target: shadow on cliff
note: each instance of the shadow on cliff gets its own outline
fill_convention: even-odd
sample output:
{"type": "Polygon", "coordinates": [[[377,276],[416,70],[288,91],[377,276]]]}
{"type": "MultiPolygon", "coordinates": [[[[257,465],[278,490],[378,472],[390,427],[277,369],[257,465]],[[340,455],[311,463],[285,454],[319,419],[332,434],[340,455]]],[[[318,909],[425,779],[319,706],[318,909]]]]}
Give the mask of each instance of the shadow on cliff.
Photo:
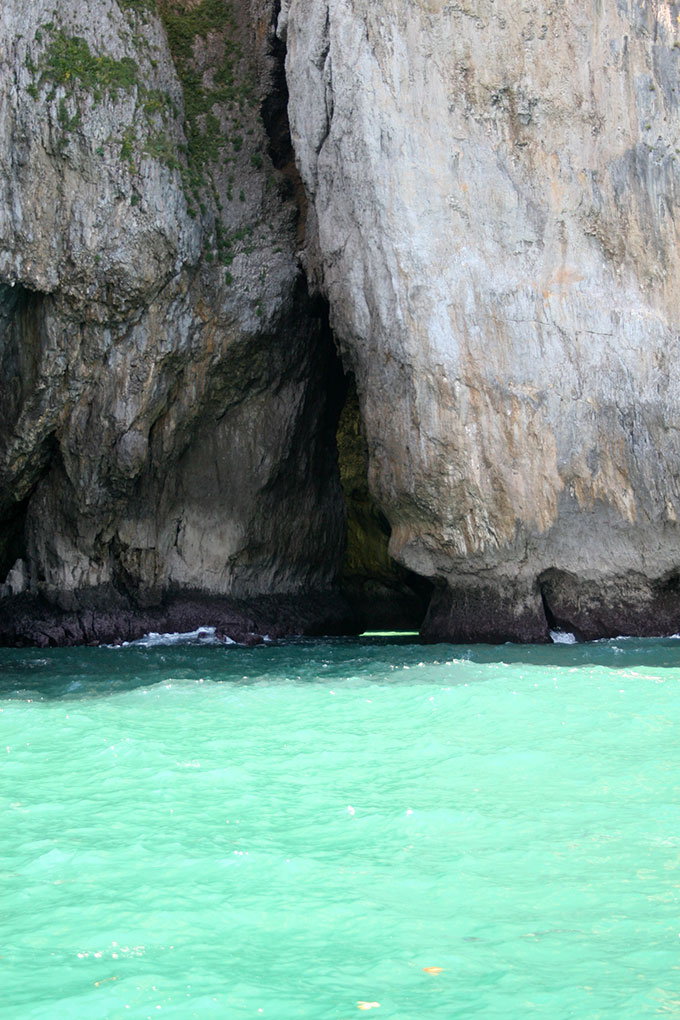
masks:
{"type": "Polygon", "coordinates": [[[370,493],[368,481],[368,451],[354,376],[350,373],[344,378],[345,396],[337,427],[337,446],[341,485],[345,496],[347,520],[347,549],[341,577],[341,589],[360,618],[361,630],[420,630],[434,588],[431,582],[406,569],[389,556],[388,547],[391,531],[389,523],[370,493]]]}

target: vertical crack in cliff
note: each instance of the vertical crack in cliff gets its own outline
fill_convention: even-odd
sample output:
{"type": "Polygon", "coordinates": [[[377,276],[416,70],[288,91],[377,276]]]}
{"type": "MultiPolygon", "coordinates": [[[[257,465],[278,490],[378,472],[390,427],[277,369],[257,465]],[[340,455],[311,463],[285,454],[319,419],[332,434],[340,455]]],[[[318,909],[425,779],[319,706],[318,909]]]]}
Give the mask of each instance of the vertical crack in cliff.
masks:
{"type": "MultiPolygon", "coordinates": [[[[389,523],[371,496],[368,484],[368,452],[354,377],[351,373],[344,373],[331,330],[328,325],[328,367],[318,381],[328,388],[322,398],[326,401],[329,415],[334,418],[328,455],[338,466],[345,504],[343,510],[346,517],[346,551],[339,581],[363,629],[418,629],[424,617],[432,590],[431,583],[400,566],[388,554],[390,531],[389,523]]],[[[274,31],[281,5],[278,1],[274,6],[270,50],[273,60],[272,87],[261,106],[261,116],[269,137],[269,155],[275,168],[279,171],[282,199],[295,201],[298,212],[297,237],[299,244],[304,244],[307,212],[307,198],[295,161],[288,114],[288,88],[285,69],[286,46],[274,31]]],[[[320,307],[323,302],[326,323],[329,316],[327,300],[316,297],[320,307]]]]}
{"type": "Polygon", "coordinates": [[[270,56],[272,60],[271,88],[261,105],[261,114],[269,139],[269,155],[274,166],[280,170],[295,164],[288,114],[288,104],[289,96],[285,70],[286,44],[276,35],[276,25],[280,12],[281,4],[279,0],[274,7],[271,31],[270,56]]]}
{"type": "Polygon", "coordinates": [[[305,189],[296,165],[288,114],[289,95],[285,69],[286,43],[276,35],[276,27],[282,3],[278,0],[273,7],[269,54],[272,63],[271,86],[261,105],[260,114],[269,139],[268,154],[274,167],[279,173],[279,187],[283,200],[293,200],[298,212],[296,230],[298,244],[304,243],[307,214],[307,199],[305,189]]]}

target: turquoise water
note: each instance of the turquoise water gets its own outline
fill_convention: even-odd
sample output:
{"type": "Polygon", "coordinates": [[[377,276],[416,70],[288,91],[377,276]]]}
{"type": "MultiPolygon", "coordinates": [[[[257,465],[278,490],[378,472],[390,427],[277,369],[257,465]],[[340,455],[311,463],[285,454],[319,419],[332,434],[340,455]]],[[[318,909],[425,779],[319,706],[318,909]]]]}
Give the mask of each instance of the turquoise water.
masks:
{"type": "Polygon", "coordinates": [[[91,1020],[148,1017],[343,1020],[360,1015],[405,1020],[680,1017],[680,641],[618,641],[580,646],[469,648],[356,639],[243,649],[194,646],[0,651],[1,802],[0,1017],[91,1020]]]}

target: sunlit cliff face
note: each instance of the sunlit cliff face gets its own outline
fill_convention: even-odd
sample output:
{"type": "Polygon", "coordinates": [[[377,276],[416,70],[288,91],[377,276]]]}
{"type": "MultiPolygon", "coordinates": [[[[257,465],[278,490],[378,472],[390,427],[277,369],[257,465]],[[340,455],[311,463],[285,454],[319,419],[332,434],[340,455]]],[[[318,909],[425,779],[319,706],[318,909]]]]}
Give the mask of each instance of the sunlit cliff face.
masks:
{"type": "MultiPolygon", "coordinates": [[[[445,580],[452,597],[450,626],[455,632],[455,603],[489,605],[505,620],[499,631],[546,632],[540,580],[548,569],[594,584],[602,604],[651,607],[680,554],[677,526],[678,284],[676,208],[678,195],[677,22],[668,5],[595,3],[567,10],[546,3],[462,5],[348,0],[322,4],[293,0],[285,13],[292,136],[312,203],[317,245],[313,270],[330,299],[332,324],[354,370],[366,428],[373,490],[392,528],[390,553],[413,570],[445,580]]],[[[562,587],[551,581],[550,597],[559,607],[562,587]]]]}

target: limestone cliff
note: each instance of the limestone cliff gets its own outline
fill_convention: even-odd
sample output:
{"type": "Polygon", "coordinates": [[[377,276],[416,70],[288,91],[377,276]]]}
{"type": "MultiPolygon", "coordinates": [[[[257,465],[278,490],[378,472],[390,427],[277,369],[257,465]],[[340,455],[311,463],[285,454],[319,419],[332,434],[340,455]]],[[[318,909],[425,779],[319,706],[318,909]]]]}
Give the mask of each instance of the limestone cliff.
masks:
{"type": "MultiPolygon", "coordinates": [[[[265,127],[277,72],[274,3],[220,0],[156,3],[145,0],[68,0],[55,7],[50,0],[9,0],[0,14],[0,581],[8,574],[4,595],[37,595],[74,615],[56,641],[116,636],[122,626],[110,614],[131,607],[126,626],[136,632],[135,608],[156,606],[170,591],[247,597],[304,593],[329,587],[340,569],[344,550],[344,506],[334,451],[338,370],[322,304],[309,299],[296,255],[296,208],[265,127]]],[[[24,617],[8,635],[21,639],[24,617]]]]}
{"type": "Polygon", "coordinates": [[[73,641],[129,636],[145,628],[209,622],[208,611],[234,632],[344,629],[382,618],[371,603],[392,599],[411,618],[432,586],[435,593],[422,631],[428,638],[548,640],[549,627],[569,627],[584,636],[680,631],[679,329],[676,209],[680,182],[680,6],[661,0],[525,0],[152,0],[6,0],[0,12],[0,578],[0,640],[73,641]],[[341,584],[359,614],[333,594],[341,584]],[[60,618],[42,626],[47,604],[60,618]]]}
{"type": "Polygon", "coordinates": [[[423,630],[431,637],[543,640],[550,626],[567,626],[587,636],[626,632],[659,633],[679,630],[680,417],[678,202],[680,195],[680,7],[664,0],[591,0],[579,2],[488,0],[289,0],[280,14],[279,33],[286,38],[292,139],[310,201],[308,261],[309,276],[330,300],[332,327],[357,386],[368,446],[371,491],[391,527],[390,554],[438,586],[423,630]]]}

